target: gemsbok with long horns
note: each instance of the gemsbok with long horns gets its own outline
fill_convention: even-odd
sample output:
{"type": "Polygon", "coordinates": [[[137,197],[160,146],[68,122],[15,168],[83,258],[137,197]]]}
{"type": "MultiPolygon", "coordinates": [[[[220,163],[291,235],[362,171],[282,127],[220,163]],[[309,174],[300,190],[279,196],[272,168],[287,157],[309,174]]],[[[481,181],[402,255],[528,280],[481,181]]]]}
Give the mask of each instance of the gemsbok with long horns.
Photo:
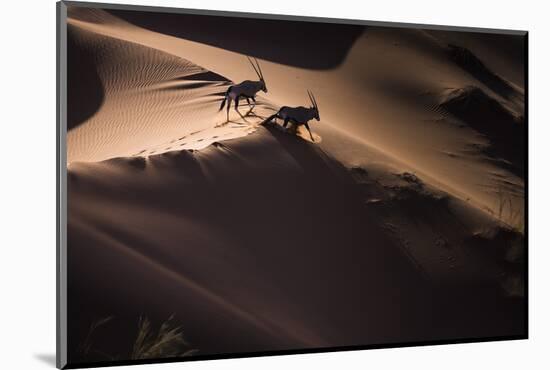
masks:
{"type": "Polygon", "coordinates": [[[285,106],[281,107],[279,111],[266,119],[262,124],[265,124],[270,122],[276,118],[283,120],[283,128],[286,128],[289,122],[293,123],[297,128],[303,125],[306,127],[310,135],[312,141],[315,141],[311,132],[308,122],[313,119],[320,120],[319,112],[316,100],[312,92],[307,91],[312,105],[308,108],[302,106],[296,107],[289,107],[285,106]]]}
{"type": "Polygon", "coordinates": [[[247,80],[229,87],[226,92],[221,104],[219,111],[223,109],[227,101],[227,122],[229,122],[229,112],[231,104],[231,100],[235,102],[234,109],[246,122],[245,116],[252,112],[256,104],[255,96],[260,91],[267,93],[267,89],[263,74],[258,61],[254,57],[255,66],[250,57],[247,57],[259,79],[258,81],[247,80]],[[247,113],[243,116],[238,109],[240,98],[246,98],[248,104],[250,107],[250,100],[252,100],[253,104],[247,113]]]}

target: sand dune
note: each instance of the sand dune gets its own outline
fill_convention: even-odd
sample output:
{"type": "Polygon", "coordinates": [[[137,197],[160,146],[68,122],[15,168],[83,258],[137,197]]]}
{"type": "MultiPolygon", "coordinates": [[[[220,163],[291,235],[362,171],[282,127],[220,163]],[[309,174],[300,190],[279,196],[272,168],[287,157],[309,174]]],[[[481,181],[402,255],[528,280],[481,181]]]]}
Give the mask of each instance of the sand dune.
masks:
{"type": "MultiPolygon", "coordinates": [[[[83,49],[101,49],[101,54],[96,57],[95,64],[88,69],[79,71],[83,76],[95,71],[98,75],[102,91],[95,94],[104,96],[96,112],[82,124],[71,122],[68,137],[68,161],[97,161],[115,157],[161,153],[169,150],[200,149],[218,140],[242,136],[254,131],[253,127],[234,124],[216,128],[224,120],[220,113],[218,122],[211,120],[216,115],[219,95],[227,89],[229,81],[187,61],[150,48],[121,41],[89,32],[69,25],[69,37],[83,49]]],[[[75,54],[74,65],[80,60],[75,54]]]]}
{"type": "MultiPolygon", "coordinates": [[[[471,254],[463,249],[465,235],[475,237],[477,230],[499,227],[480,213],[446,196],[439,201],[426,189],[425,195],[402,176],[375,165],[351,173],[313,145],[306,144],[278,130],[261,128],[252,140],[240,139],[196,152],[172,152],[140,159],[115,159],[98,163],[73,165],[70,172],[69,242],[72,249],[69,263],[78,274],[73,276],[71,293],[79,297],[72,305],[75,337],[86,329],[78,325],[89,322],[94,315],[117,312],[120,319],[132,322],[143,311],[159,320],[177,311],[188,338],[203,354],[236,351],[242,352],[477,336],[518,333],[522,323],[510,319],[522,313],[517,291],[506,294],[503,268],[496,259],[471,254]],[[403,209],[415,215],[416,228],[403,209]],[[84,290],[85,286],[102,287],[101,291],[84,290]],[[437,237],[445,239],[445,245],[438,244],[437,237]],[[431,196],[435,205],[426,205],[431,196]]],[[[506,278],[517,276],[506,272],[506,278]]]]}
{"type": "MultiPolygon", "coordinates": [[[[498,158],[487,158],[489,141],[469,123],[436,108],[449,89],[458,89],[470,86],[476,87],[503,104],[510,104],[488,87],[453,57],[447,38],[418,30],[410,30],[369,28],[356,40],[343,61],[337,68],[328,70],[312,70],[285,65],[263,60],[262,64],[270,92],[266,97],[273,106],[307,104],[306,88],[315,91],[321,110],[322,124],[327,124],[357,137],[414,168],[417,173],[434,180],[434,184],[464,199],[468,199],[482,209],[495,213],[500,203],[500,192],[507,191],[500,181],[501,175],[523,188],[523,172],[521,168],[513,171],[498,158]],[[423,104],[407,104],[414,101],[421,99],[423,104]],[[496,177],[486,176],[496,172],[496,177]],[[462,169],[458,172],[454,170],[457,166],[462,169]]],[[[101,10],[80,9],[70,12],[70,24],[89,31],[155,49],[183,59],[193,56],[193,63],[234,81],[255,78],[253,72],[241,54],[222,49],[223,40],[219,40],[217,47],[158,33],[139,27],[101,10]]],[[[162,132],[162,142],[151,145],[144,142],[129,153],[125,148],[122,153],[86,159],[77,157],[73,160],[97,160],[112,156],[136,154],[144,150],[158,152],[150,147],[164,146],[165,151],[171,141],[196,130],[174,122],[178,110],[174,108],[167,112],[166,134],[162,132]],[[178,126],[178,133],[170,131],[178,126]]],[[[210,121],[204,122],[198,117],[194,117],[193,126],[212,127],[212,117],[216,105],[213,98],[199,100],[204,104],[204,109],[188,110],[206,112],[210,121]]],[[[523,209],[523,200],[512,193],[509,197],[515,209],[523,209]]],[[[211,86],[211,94],[220,93],[226,86],[211,86]]],[[[510,81],[511,88],[521,96],[522,89],[510,81]]],[[[516,115],[522,115],[523,106],[515,108],[516,115]]],[[[179,94],[172,94],[171,99],[183,98],[179,94]]],[[[204,97],[206,92],[195,91],[204,97]]],[[[145,131],[144,136],[154,136],[145,131]]],[[[232,132],[231,137],[240,136],[232,132]]],[[[216,119],[222,121],[222,115],[216,119]]]]}
{"type": "MultiPolygon", "coordinates": [[[[293,41],[291,31],[277,36],[266,30],[241,45],[238,32],[221,39],[190,26],[183,32],[169,32],[180,19],[172,15],[159,24],[136,14],[70,7],[68,28],[70,73],[68,139],[70,337],[76,345],[96,318],[116,314],[122,326],[102,343],[113,352],[126,353],[137,317],[145,313],[158,323],[175,312],[190,342],[203,354],[273,350],[521,334],[525,328],[523,320],[523,237],[522,233],[524,181],[523,135],[523,81],[516,64],[499,60],[512,52],[481,47],[498,39],[418,30],[346,27],[328,42],[339,46],[326,62],[318,62],[318,46],[302,43],[314,27],[293,41]],[[270,92],[261,94],[255,113],[244,120],[232,110],[230,123],[224,124],[226,112],[219,112],[221,98],[232,82],[256,78],[242,51],[258,57],[270,92]],[[259,125],[281,105],[307,105],[307,88],[315,92],[322,120],[311,124],[317,143],[309,143],[272,125],[259,125]],[[284,55],[285,48],[298,50],[309,58],[284,55]],[[264,36],[283,41],[265,46],[264,36]]],[[[83,361],[73,347],[73,360],[83,361]]]]}

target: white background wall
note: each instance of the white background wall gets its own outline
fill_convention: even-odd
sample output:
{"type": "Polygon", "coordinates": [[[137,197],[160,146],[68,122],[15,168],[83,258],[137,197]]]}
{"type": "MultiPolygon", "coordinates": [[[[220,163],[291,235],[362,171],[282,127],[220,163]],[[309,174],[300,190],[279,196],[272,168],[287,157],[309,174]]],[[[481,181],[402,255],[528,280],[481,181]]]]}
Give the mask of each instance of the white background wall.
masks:
{"type": "MultiPolygon", "coordinates": [[[[3,1],[0,23],[2,42],[0,46],[0,154],[0,198],[0,275],[0,369],[30,369],[53,368],[55,349],[55,41],[55,2],[51,0],[15,1],[3,1]]],[[[530,31],[529,123],[530,127],[529,225],[530,253],[530,340],[523,341],[454,345],[307,355],[141,366],[140,369],[244,370],[292,368],[403,369],[490,369],[548,368],[550,347],[549,324],[549,249],[547,224],[549,167],[547,163],[550,134],[548,115],[550,82],[548,77],[550,45],[548,12],[542,1],[430,1],[426,0],[378,1],[339,0],[335,1],[308,0],[246,1],[198,0],[125,0],[135,4],[270,13],[498,28],[526,29],[530,31]]]]}

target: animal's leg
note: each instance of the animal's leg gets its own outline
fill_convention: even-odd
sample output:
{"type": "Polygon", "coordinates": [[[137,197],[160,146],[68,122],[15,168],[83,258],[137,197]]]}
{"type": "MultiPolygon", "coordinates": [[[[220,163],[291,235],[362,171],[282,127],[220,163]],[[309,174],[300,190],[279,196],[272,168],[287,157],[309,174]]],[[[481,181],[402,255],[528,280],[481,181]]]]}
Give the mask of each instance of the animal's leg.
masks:
{"type": "MultiPolygon", "coordinates": [[[[250,107],[251,103],[250,102],[250,98],[248,97],[246,97],[246,100],[249,107],[250,107]]],[[[246,112],[248,113],[245,113],[245,116],[248,116],[250,113],[252,109],[250,109],[246,112]]]]}
{"type": "Polygon", "coordinates": [[[315,141],[313,137],[309,126],[307,122],[306,121],[305,126],[307,129],[310,135],[311,139],[314,142],[315,141]]]}
{"type": "MultiPolygon", "coordinates": [[[[247,116],[252,113],[252,112],[256,105],[256,102],[255,97],[253,97],[249,98],[253,101],[252,105],[249,110],[246,114],[246,116],[247,116]]],[[[250,102],[248,98],[247,99],[247,100],[249,104],[250,107],[250,102]]]]}
{"type": "Polygon", "coordinates": [[[245,122],[248,122],[245,117],[245,116],[242,115],[238,109],[239,101],[240,97],[238,95],[235,99],[235,106],[234,108],[241,117],[245,122]]]}
{"type": "Polygon", "coordinates": [[[227,121],[225,122],[229,122],[229,112],[231,104],[232,98],[231,100],[231,96],[228,96],[227,101],[227,121]]]}

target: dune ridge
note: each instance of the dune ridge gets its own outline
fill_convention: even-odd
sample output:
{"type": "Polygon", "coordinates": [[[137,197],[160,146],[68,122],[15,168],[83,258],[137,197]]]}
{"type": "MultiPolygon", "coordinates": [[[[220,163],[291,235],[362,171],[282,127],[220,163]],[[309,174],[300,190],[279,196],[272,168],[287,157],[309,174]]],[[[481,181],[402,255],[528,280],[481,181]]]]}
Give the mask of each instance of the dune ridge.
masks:
{"type": "MultiPolygon", "coordinates": [[[[433,185],[442,186],[457,196],[470,200],[486,211],[495,213],[499,206],[499,193],[502,189],[497,178],[486,176],[487,172],[503,174],[513,183],[522,183],[523,171],[511,171],[508,165],[497,158],[487,160],[485,139],[467,123],[434,110],[448,89],[475,86],[494,98],[495,93],[450,56],[449,44],[460,45],[457,40],[420,30],[367,29],[358,37],[341,65],[334,69],[325,71],[312,71],[261,60],[270,91],[263,101],[267,110],[293,102],[297,105],[307,103],[306,88],[314,91],[321,107],[322,124],[328,124],[357,138],[414,168],[416,173],[435,180],[433,185]],[[421,98],[427,101],[423,104],[412,106],[405,102],[421,98]],[[412,90],[424,92],[424,96],[412,95],[403,86],[410,86],[412,90]],[[404,59],[408,60],[404,66],[398,62],[404,59]],[[416,117],[414,124],[409,120],[411,116],[416,117]],[[410,132],[414,132],[414,140],[410,140],[410,132]],[[453,170],[457,165],[462,169],[458,172],[453,170]],[[364,68],[363,61],[367,61],[368,68],[364,68]],[[386,77],[380,82],[379,75],[386,77]]],[[[222,45],[210,46],[160,33],[137,26],[104,11],[94,9],[93,17],[81,9],[70,14],[70,23],[83,29],[159,50],[183,59],[193,55],[193,62],[207,70],[235,81],[256,78],[242,55],[222,49],[222,45]]],[[[180,132],[153,145],[138,147],[126,155],[178,148],[166,144],[183,136],[180,132]]],[[[210,111],[211,117],[201,124],[207,127],[224,120],[221,115],[211,120],[216,106],[213,98],[204,111],[210,111]]],[[[511,197],[515,208],[523,208],[523,202],[519,198],[511,197]]],[[[517,105],[518,97],[503,103],[517,105]]],[[[518,115],[522,114],[522,106],[516,106],[515,110],[518,115]]],[[[237,137],[243,134],[231,132],[230,137],[237,137]]],[[[206,145],[217,140],[207,140],[206,145]]],[[[520,96],[522,87],[517,87],[520,96]]],[[[498,97],[501,102],[507,99],[498,97]]],[[[224,89],[219,87],[218,94],[224,89]]]]}

